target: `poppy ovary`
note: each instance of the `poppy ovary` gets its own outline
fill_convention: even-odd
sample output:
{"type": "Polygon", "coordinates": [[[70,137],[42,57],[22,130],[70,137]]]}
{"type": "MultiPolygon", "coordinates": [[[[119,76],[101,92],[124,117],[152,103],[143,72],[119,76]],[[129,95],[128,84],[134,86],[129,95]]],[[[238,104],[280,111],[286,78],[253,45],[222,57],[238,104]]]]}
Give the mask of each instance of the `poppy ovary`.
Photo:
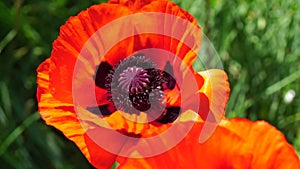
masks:
{"type": "Polygon", "coordinates": [[[164,98],[163,84],[167,83],[166,78],[164,78],[163,71],[156,69],[156,66],[153,61],[141,54],[135,55],[125,59],[115,66],[111,74],[112,79],[108,80],[110,88],[109,89],[113,99],[112,100],[117,108],[130,113],[146,112],[148,110],[153,106],[154,110],[156,106],[162,106],[162,102],[164,98]]]}
{"type": "Polygon", "coordinates": [[[124,94],[128,93],[129,97],[129,99],[131,102],[133,107],[138,110],[141,111],[146,111],[151,108],[151,104],[149,100],[149,95],[151,91],[150,80],[150,75],[147,73],[149,72],[141,67],[132,66],[134,67],[129,67],[122,72],[119,76],[118,80],[119,84],[118,86],[122,91],[124,94]]]}
{"type": "Polygon", "coordinates": [[[131,93],[135,93],[142,92],[146,89],[150,82],[149,77],[150,77],[147,73],[147,71],[140,67],[132,66],[134,67],[129,67],[123,71],[120,75],[118,80],[119,84],[119,88],[120,86],[123,91],[128,91],[131,93]]]}

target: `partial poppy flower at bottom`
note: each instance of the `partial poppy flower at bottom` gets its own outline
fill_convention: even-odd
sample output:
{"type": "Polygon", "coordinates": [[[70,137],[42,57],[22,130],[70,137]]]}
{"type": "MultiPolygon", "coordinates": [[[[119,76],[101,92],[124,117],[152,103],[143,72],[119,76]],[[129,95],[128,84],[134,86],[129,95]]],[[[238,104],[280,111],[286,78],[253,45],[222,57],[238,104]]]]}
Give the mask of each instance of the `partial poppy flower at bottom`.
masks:
{"type": "MultiPolygon", "coordinates": [[[[238,129],[241,124],[245,127],[257,126],[250,123],[235,123],[224,119],[213,135],[207,142],[200,144],[199,139],[206,122],[212,122],[216,124],[224,115],[224,111],[229,91],[226,73],[220,70],[209,70],[202,72],[195,72],[192,67],[200,46],[201,38],[191,30],[201,30],[194,18],[175,4],[167,1],[136,1],[110,1],[110,3],[93,6],[74,17],[70,18],[65,25],[61,27],[60,35],[54,43],[51,57],[42,63],[38,69],[38,90],[37,94],[40,114],[47,124],[51,125],[63,132],[65,136],[76,144],[92,165],[98,168],[110,168],[116,160],[120,163],[119,167],[147,168],[191,167],[217,168],[221,165],[231,167],[239,166],[229,157],[242,156],[247,166],[254,166],[260,157],[260,153],[255,154],[251,146],[247,147],[247,140],[257,140],[256,134],[250,138],[245,137],[238,129]],[[125,16],[136,14],[146,15],[154,12],[168,14],[163,16],[176,16],[176,20],[171,25],[164,25],[164,31],[175,33],[167,36],[160,34],[149,33],[138,34],[141,29],[154,28],[155,32],[161,30],[154,26],[164,22],[157,18],[148,17],[149,21],[138,25],[135,20],[120,25],[116,24],[106,31],[110,38],[104,39],[95,35],[97,31],[125,16]],[[104,42],[112,42],[115,38],[123,36],[128,30],[133,32],[133,36],[122,39],[107,50],[106,54],[102,57],[105,46],[98,45],[104,42]],[[153,48],[167,51],[170,55],[166,55],[155,52],[156,57],[149,57],[153,48]],[[145,154],[158,149],[168,150],[150,157],[144,157],[145,154]],[[78,63],[84,63],[84,68],[82,72],[75,74],[78,63]],[[172,129],[177,134],[163,138],[163,133],[172,129]],[[182,19],[195,27],[190,29],[180,24],[182,19]],[[156,142],[145,141],[145,138],[150,138],[158,136],[156,142]],[[91,59],[81,57],[83,51],[92,56],[91,59]],[[93,89],[94,99],[88,96],[89,87],[93,89]],[[233,148],[227,146],[231,139],[236,140],[233,148]],[[120,94],[125,91],[130,93],[129,99],[120,94]],[[186,38],[191,45],[185,44],[186,38]],[[85,48],[87,44],[91,44],[90,48],[85,48]],[[241,151],[230,151],[233,149],[240,149],[241,151]],[[90,83],[93,85],[87,87],[86,83],[90,83]],[[187,85],[192,81],[195,85],[187,85]],[[213,158],[217,158],[216,162],[212,162],[213,158]],[[101,146],[100,142],[108,146],[101,146]],[[199,156],[201,151],[205,155],[199,156]],[[174,39],[171,35],[179,37],[174,39]],[[80,97],[75,97],[78,92],[80,97]],[[178,140],[178,135],[183,137],[178,140]],[[152,122],[148,121],[152,116],[152,122]],[[116,133],[126,137],[120,137],[116,133]],[[177,138],[177,142],[172,141],[177,138]],[[143,145],[141,149],[138,145],[143,145]],[[148,103],[156,103],[152,105],[148,103]]],[[[290,164],[297,165],[296,157],[293,149],[288,145],[284,139],[279,139],[284,151],[279,151],[290,157],[290,164]]],[[[268,163],[261,162],[261,167],[268,163]]],[[[276,135],[281,135],[276,130],[276,135]]],[[[260,151],[264,146],[259,146],[260,151]]]]}
{"type": "MultiPolygon", "coordinates": [[[[119,168],[125,169],[134,168],[152,169],[167,168],[183,168],[216,169],[255,169],[259,168],[270,169],[296,169],[300,168],[300,161],[293,147],[289,144],[287,142],[283,134],[279,132],[276,128],[264,121],[253,122],[247,119],[239,118],[235,118],[231,119],[223,119],[213,135],[204,143],[198,143],[199,133],[203,127],[204,123],[199,119],[187,136],[180,143],[170,150],[157,156],[146,158],[135,159],[131,158],[118,158],[119,168]]],[[[154,145],[149,145],[149,147],[156,146],[154,145]]],[[[147,151],[151,151],[150,147],[147,151]]]]}

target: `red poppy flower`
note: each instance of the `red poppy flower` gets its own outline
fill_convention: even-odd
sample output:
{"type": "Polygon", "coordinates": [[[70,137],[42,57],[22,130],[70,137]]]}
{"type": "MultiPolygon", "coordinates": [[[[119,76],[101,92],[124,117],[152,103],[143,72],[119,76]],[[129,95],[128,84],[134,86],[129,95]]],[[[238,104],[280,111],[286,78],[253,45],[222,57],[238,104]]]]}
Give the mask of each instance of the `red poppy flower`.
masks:
{"type": "MultiPolygon", "coordinates": [[[[269,124],[263,121],[253,122],[249,120],[236,118],[237,119],[226,120],[222,120],[219,126],[209,140],[202,144],[198,143],[199,132],[196,132],[203,128],[203,123],[201,122],[195,123],[190,133],[174,148],[164,153],[154,157],[137,159],[129,158],[117,158],[120,163],[119,168],[143,168],[147,169],[158,168],[195,168],[214,169],[218,168],[227,169],[242,169],[246,168],[257,169],[255,168],[276,169],[295,169],[300,167],[300,162],[292,146],[287,143],[283,134],[282,134],[275,128],[269,124]]],[[[151,152],[151,149],[146,150],[151,152]]],[[[149,145],[150,147],[155,145],[149,145]]]]}
{"type": "MultiPolygon", "coordinates": [[[[59,37],[54,41],[51,57],[42,63],[37,70],[38,74],[38,86],[37,95],[40,114],[47,124],[51,125],[62,131],[67,138],[75,142],[87,159],[97,168],[109,168],[116,160],[120,163],[120,167],[150,168],[189,167],[219,168],[223,166],[234,168],[244,168],[240,165],[256,168],[268,168],[271,164],[276,167],[284,164],[296,167],[300,163],[294,151],[287,143],[279,132],[265,123],[254,123],[244,120],[223,120],[218,128],[217,125],[223,117],[229,91],[226,73],[221,70],[213,69],[200,72],[195,72],[192,67],[201,45],[201,29],[194,18],[175,4],[164,0],[126,0],[122,1],[112,0],[106,4],[95,5],[71,18],[61,28],[59,37]],[[275,135],[276,139],[258,144],[254,141],[262,133],[275,135]],[[282,159],[283,163],[277,164],[276,159],[282,159]],[[275,144],[268,149],[267,143],[275,144]],[[267,153],[268,157],[262,157],[262,153],[267,153]],[[244,129],[248,133],[243,133],[240,129],[244,129]],[[215,133],[209,138],[215,129],[215,133]]],[[[263,139],[268,139],[270,135],[265,135],[263,139]]]]}

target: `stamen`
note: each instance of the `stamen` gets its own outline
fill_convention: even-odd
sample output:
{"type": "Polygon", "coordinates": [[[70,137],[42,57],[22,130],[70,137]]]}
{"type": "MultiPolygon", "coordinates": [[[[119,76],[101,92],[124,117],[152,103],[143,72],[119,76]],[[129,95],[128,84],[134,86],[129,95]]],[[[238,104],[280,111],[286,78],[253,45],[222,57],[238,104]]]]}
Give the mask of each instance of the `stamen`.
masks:
{"type": "Polygon", "coordinates": [[[172,122],[176,120],[180,113],[181,109],[181,108],[176,106],[172,106],[172,107],[167,108],[164,113],[157,121],[161,123],[165,123],[164,124],[172,122]]]}
{"type": "Polygon", "coordinates": [[[107,77],[113,69],[113,67],[107,62],[101,62],[101,63],[98,67],[97,72],[95,76],[95,82],[96,86],[100,87],[101,88],[105,89],[109,86],[106,85],[111,82],[109,80],[107,77]]]}

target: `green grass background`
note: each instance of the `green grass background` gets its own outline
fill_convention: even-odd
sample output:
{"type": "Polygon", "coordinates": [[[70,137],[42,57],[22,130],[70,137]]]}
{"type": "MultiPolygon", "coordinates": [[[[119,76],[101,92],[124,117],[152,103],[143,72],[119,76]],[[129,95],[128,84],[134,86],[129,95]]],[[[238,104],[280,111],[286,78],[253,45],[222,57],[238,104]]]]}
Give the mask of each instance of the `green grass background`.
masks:
{"type": "MultiPolygon", "coordinates": [[[[300,0],[294,0],[233,0],[229,1],[221,0],[173,0],[178,4],[197,18],[205,33],[211,41],[223,62],[224,68],[228,74],[231,87],[231,96],[227,108],[227,117],[244,117],[254,120],[266,120],[284,133],[287,139],[300,152],[300,146],[300,11],[300,0]],[[285,103],[284,98],[288,91],[294,91],[296,95],[291,103],[285,103]]],[[[46,125],[39,117],[35,95],[37,86],[35,68],[46,58],[50,56],[52,45],[59,33],[59,27],[64,24],[69,17],[75,15],[91,5],[102,2],[98,0],[85,1],[81,0],[14,0],[1,0],[0,5],[0,135],[0,168],[29,169],[51,168],[56,169],[71,169],[92,168],[87,161],[73,143],[65,138],[60,132],[46,125]]]]}

